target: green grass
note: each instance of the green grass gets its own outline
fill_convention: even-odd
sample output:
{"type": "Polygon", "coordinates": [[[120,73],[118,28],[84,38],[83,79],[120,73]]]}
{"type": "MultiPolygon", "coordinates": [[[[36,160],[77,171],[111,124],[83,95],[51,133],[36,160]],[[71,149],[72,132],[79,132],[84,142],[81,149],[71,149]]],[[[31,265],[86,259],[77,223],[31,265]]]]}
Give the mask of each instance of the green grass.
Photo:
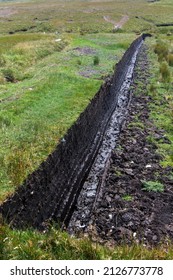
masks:
{"type": "Polygon", "coordinates": [[[15,187],[22,183],[28,174],[38,167],[41,162],[53,151],[59,140],[66,132],[85,108],[99,88],[105,77],[109,74],[113,72],[113,66],[120,58],[125,50],[124,44],[127,48],[134,38],[134,34],[108,34],[102,33],[95,36],[92,34],[87,34],[82,36],[77,34],[61,35],[61,42],[56,42],[56,36],[52,34],[47,35],[39,34],[37,40],[34,34],[23,34],[21,39],[19,35],[5,36],[1,38],[2,45],[4,44],[2,56],[5,62],[0,69],[1,76],[3,80],[0,86],[0,95],[1,99],[0,108],[0,138],[1,148],[0,154],[1,170],[0,168],[1,187],[0,200],[3,200],[6,195],[14,191],[15,187]],[[16,82],[12,83],[4,81],[6,70],[8,74],[12,73],[16,82]],[[96,55],[99,60],[99,64],[94,65],[94,58],[96,55]],[[106,48],[109,44],[114,44],[114,48],[106,48]],[[10,47],[5,48],[7,41],[10,47]],[[85,53],[85,49],[90,51],[85,53]]]}
{"type": "MultiPolygon", "coordinates": [[[[164,143],[164,141],[159,142],[155,143],[158,147],[158,152],[163,156],[163,160],[161,163],[164,167],[168,166],[173,167],[173,119],[173,95],[172,91],[173,71],[172,67],[165,62],[166,68],[165,72],[165,68],[161,70],[163,63],[164,62],[160,61],[159,54],[154,54],[155,47],[157,46],[157,41],[156,43],[154,39],[150,41],[150,53],[149,51],[152,68],[151,69],[152,76],[151,79],[151,84],[149,88],[149,94],[152,96],[153,100],[152,104],[150,105],[151,113],[151,117],[154,121],[157,127],[165,130],[165,136],[169,139],[170,143],[164,143]],[[163,72],[165,76],[163,77],[163,72]]],[[[168,37],[165,35],[160,35],[160,40],[163,40],[163,44],[168,47],[168,52],[171,53],[173,48],[172,40],[173,36],[168,37]]],[[[152,140],[152,134],[151,137],[152,140]]]]}
{"type": "Polygon", "coordinates": [[[129,202],[127,201],[132,201],[133,199],[134,198],[130,195],[124,195],[122,198],[123,200],[129,202]]]}
{"type": "MultiPolygon", "coordinates": [[[[11,21],[6,20],[6,17],[2,18],[1,23],[0,32],[4,33],[13,32],[20,32],[21,29],[25,29],[33,32],[64,32],[75,33],[73,32],[89,33],[112,32],[113,28],[113,24],[105,21],[103,16],[108,16],[117,23],[123,15],[127,14],[129,17],[129,21],[125,23],[122,30],[126,32],[143,32],[148,31],[155,32],[161,30],[154,25],[158,23],[172,22],[172,6],[169,2],[161,1],[154,3],[149,3],[145,0],[136,0],[128,1],[130,0],[118,1],[119,0],[111,1],[107,0],[101,1],[84,1],[80,0],[64,1],[60,1],[50,0],[49,2],[45,0],[35,0],[26,2],[24,1],[15,1],[8,4],[11,9],[13,9],[13,13],[9,16],[11,21]]],[[[7,3],[2,3],[1,6],[7,5],[7,3]]]]}
{"type": "Polygon", "coordinates": [[[142,190],[150,192],[150,191],[157,192],[163,192],[164,190],[164,185],[161,183],[157,181],[142,181],[142,186],[143,184],[142,190]]]}
{"type": "Polygon", "coordinates": [[[25,79],[27,76],[27,69],[41,59],[55,52],[61,51],[67,44],[66,40],[60,39],[56,39],[56,36],[52,34],[48,35],[38,34],[23,34],[22,36],[18,35],[4,36],[0,38],[1,47],[0,62],[1,60],[0,66],[1,84],[3,84],[2,76],[6,77],[5,73],[10,73],[10,70],[14,77],[14,81],[19,81],[25,79]],[[62,40],[57,42],[56,40],[62,40]]]}
{"type": "Polygon", "coordinates": [[[89,237],[82,237],[78,239],[71,237],[65,232],[60,231],[53,227],[47,232],[43,234],[33,230],[20,231],[18,230],[10,230],[6,225],[0,225],[0,259],[23,260],[62,260],[105,260],[103,259],[112,260],[137,260],[141,259],[148,260],[152,259],[159,260],[171,260],[173,257],[173,246],[168,241],[166,245],[162,244],[154,247],[147,248],[143,245],[135,244],[135,243],[130,246],[125,244],[123,245],[114,247],[108,244],[103,246],[89,239],[89,237]]]}

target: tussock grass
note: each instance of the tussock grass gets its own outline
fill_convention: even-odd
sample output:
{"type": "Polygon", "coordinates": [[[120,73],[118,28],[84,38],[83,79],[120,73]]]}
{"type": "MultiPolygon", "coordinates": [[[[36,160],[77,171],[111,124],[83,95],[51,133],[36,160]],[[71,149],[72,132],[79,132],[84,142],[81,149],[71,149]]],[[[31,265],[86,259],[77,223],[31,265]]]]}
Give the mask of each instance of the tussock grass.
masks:
{"type": "Polygon", "coordinates": [[[55,35],[39,33],[21,33],[23,34],[5,35],[0,37],[0,42],[1,46],[0,51],[1,54],[9,50],[18,44],[20,45],[21,43],[23,46],[27,46],[28,49],[29,42],[31,44],[35,41],[41,41],[43,42],[45,40],[52,39],[56,38],[55,35]]]}
{"type": "MultiPolygon", "coordinates": [[[[161,62],[157,62],[157,56],[152,53],[152,51],[150,53],[151,64],[152,66],[151,73],[153,73],[153,77],[151,79],[151,84],[149,90],[149,94],[151,94],[153,101],[152,105],[150,105],[151,109],[151,115],[153,119],[158,127],[165,130],[165,136],[169,139],[170,143],[155,143],[158,147],[158,151],[163,157],[163,161],[161,162],[164,167],[168,166],[173,167],[173,159],[172,155],[173,145],[173,124],[172,120],[173,102],[172,86],[171,85],[173,78],[173,74],[172,67],[165,61],[161,62]],[[161,78],[160,76],[161,73],[161,78]]],[[[165,36],[161,35],[162,45],[166,45],[168,50],[171,50],[172,46],[171,41],[165,36]]],[[[151,39],[149,44],[155,44],[151,39]]],[[[152,50],[152,46],[151,49],[152,50]]]]}
{"type": "Polygon", "coordinates": [[[67,44],[66,40],[56,41],[56,35],[40,35],[36,36],[31,34],[26,34],[21,36],[17,35],[7,36],[2,37],[0,41],[2,45],[0,63],[0,69],[1,75],[4,74],[4,78],[9,82],[13,82],[25,79],[28,76],[24,73],[28,68],[33,65],[38,61],[49,55],[53,54],[54,52],[58,52],[62,50],[67,44]]]}
{"type": "Polygon", "coordinates": [[[100,61],[99,57],[98,56],[94,56],[94,57],[93,61],[94,65],[98,65],[100,61]]]}
{"type": "Polygon", "coordinates": [[[160,40],[160,41],[157,42],[154,48],[154,52],[158,55],[158,58],[159,62],[163,62],[162,61],[167,59],[168,54],[169,50],[168,49],[168,45],[164,43],[166,42],[160,40]]]}
{"type": "Polygon", "coordinates": [[[173,53],[169,53],[167,59],[169,66],[173,66],[173,53]]]}
{"type": "Polygon", "coordinates": [[[170,81],[171,75],[168,64],[166,63],[168,62],[162,62],[160,66],[160,70],[159,68],[161,75],[163,83],[164,82],[165,82],[169,83],[170,81]]]}

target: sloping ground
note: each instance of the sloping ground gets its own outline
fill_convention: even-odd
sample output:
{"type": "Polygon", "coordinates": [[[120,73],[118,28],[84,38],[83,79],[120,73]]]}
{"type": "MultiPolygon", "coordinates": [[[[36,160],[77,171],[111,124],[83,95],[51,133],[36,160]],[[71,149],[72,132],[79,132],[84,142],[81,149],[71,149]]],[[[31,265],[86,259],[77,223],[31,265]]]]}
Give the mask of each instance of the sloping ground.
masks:
{"type": "Polygon", "coordinates": [[[11,197],[10,197],[0,206],[0,211],[5,219],[15,227],[23,228],[30,226],[43,229],[53,220],[67,224],[73,211],[73,209],[85,179],[90,168],[100,147],[111,117],[117,106],[118,108],[117,99],[121,88],[124,84],[129,67],[131,70],[132,61],[146,35],[142,35],[134,41],[116,66],[115,74],[102,85],[100,89],[86,109],[80,116],[74,125],[69,130],[53,153],[49,155],[46,161],[42,163],[38,169],[30,175],[11,197]]]}
{"type": "Polygon", "coordinates": [[[157,146],[150,141],[151,132],[153,134],[156,141],[161,141],[166,144],[170,142],[164,135],[164,131],[157,129],[149,118],[149,103],[153,102],[151,97],[147,96],[147,87],[149,74],[148,69],[148,64],[146,52],[146,47],[143,47],[140,52],[135,73],[135,80],[133,90],[133,96],[126,124],[120,136],[117,147],[112,153],[110,169],[107,176],[105,185],[95,208],[92,223],[90,227],[91,234],[93,239],[99,239],[103,242],[108,241],[112,243],[123,242],[129,243],[134,242],[142,242],[147,245],[150,244],[158,244],[159,241],[164,241],[168,239],[173,239],[173,181],[170,175],[173,170],[170,168],[162,168],[159,162],[162,158],[157,152],[157,146]]]}
{"type": "MultiPolygon", "coordinates": [[[[147,89],[149,75],[146,46],[144,45],[140,52],[134,75],[133,96],[126,123],[111,158],[111,163],[107,177],[106,172],[97,179],[102,181],[91,209],[89,227],[79,227],[81,231],[85,230],[94,239],[102,242],[121,243],[141,242],[145,244],[155,244],[166,239],[173,239],[173,194],[172,189],[173,181],[170,175],[173,170],[169,168],[162,168],[160,164],[161,157],[157,152],[157,147],[150,139],[151,132],[155,139],[166,143],[170,142],[164,135],[164,131],[157,129],[149,118],[149,103],[154,101],[147,94],[147,89]]],[[[11,198],[6,201],[1,207],[2,215],[15,227],[24,227],[31,225],[43,230],[51,220],[59,221],[68,223],[74,209],[82,185],[90,167],[89,166],[93,161],[98,148],[101,144],[100,139],[94,147],[94,139],[87,151],[83,143],[83,124],[86,132],[84,140],[87,141],[96,129],[99,122],[105,124],[100,134],[105,134],[106,121],[110,118],[110,103],[106,105],[105,111],[98,112],[96,126],[90,127],[91,123],[89,119],[93,120],[93,114],[107,102],[107,94],[113,93],[115,89],[119,92],[120,88],[115,82],[125,79],[124,72],[118,71],[114,78],[108,81],[102,88],[103,92],[97,95],[85,114],[83,114],[62,142],[60,147],[48,158],[47,162],[42,164],[40,168],[30,176],[11,198]],[[82,157],[84,150],[92,155],[90,159],[82,157]],[[102,118],[106,111],[109,116],[102,118]],[[110,91],[110,82],[113,86],[110,91]],[[80,154],[78,154],[77,146],[79,148],[80,154]]],[[[118,66],[119,71],[125,65],[125,72],[128,73],[126,65],[129,58],[128,66],[131,67],[130,53],[140,46],[138,41],[134,48],[130,49],[118,66]]],[[[119,103],[114,96],[115,108],[119,103]]],[[[96,141],[99,135],[96,134],[96,141]]]]}

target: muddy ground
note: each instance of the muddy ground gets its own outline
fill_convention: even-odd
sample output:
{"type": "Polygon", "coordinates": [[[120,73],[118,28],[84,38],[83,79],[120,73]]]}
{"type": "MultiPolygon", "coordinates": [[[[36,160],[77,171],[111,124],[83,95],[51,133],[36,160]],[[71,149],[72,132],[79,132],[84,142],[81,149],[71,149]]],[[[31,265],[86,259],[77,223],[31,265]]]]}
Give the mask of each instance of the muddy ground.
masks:
{"type": "Polygon", "coordinates": [[[97,203],[90,228],[90,233],[94,241],[98,239],[103,242],[119,243],[124,242],[129,244],[134,241],[146,244],[156,244],[166,239],[173,239],[173,181],[170,176],[172,169],[168,167],[163,169],[160,164],[161,157],[157,152],[157,146],[151,141],[149,141],[151,135],[157,141],[161,141],[166,144],[170,142],[165,136],[163,130],[158,130],[149,117],[149,103],[153,102],[152,98],[146,95],[149,73],[149,64],[147,60],[147,51],[145,45],[141,50],[138,58],[137,65],[134,75],[133,93],[131,105],[129,109],[129,114],[116,147],[112,154],[110,168],[106,179],[106,183],[102,195],[97,203]],[[144,190],[143,181],[147,182],[149,181],[160,182],[164,187],[164,191],[152,191],[144,190]]]}

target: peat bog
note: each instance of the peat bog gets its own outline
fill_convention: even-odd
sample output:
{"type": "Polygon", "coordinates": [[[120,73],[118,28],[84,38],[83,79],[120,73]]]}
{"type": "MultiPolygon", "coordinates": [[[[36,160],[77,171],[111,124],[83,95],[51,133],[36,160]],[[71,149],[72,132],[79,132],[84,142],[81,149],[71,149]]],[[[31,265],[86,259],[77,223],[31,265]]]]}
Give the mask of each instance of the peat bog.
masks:
{"type": "Polygon", "coordinates": [[[141,50],[137,60],[137,69],[134,74],[133,93],[129,113],[119,139],[117,145],[112,154],[110,168],[106,180],[102,195],[93,215],[93,223],[91,226],[91,235],[94,228],[93,235],[95,239],[97,236],[105,241],[122,243],[126,242],[129,244],[137,241],[147,245],[157,244],[173,238],[173,193],[172,189],[173,185],[173,181],[170,176],[173,171],[171,167],[163,168],[160,163],[162,157],[158,154],[156,144],[149,141],[149,136],[152,134],[156,141],[162,141],[162,143],[170,143],[170,141],[165,135],[165,130],[156,128],[149,116],[150,111],[149,104],[153,102],[152,97],[147,95],[147,86],[150,75],[146,46],[144,45],[141,50]],[[153,181],[157,185],[162,185],[163,189],[145,189],[144,182],[148,182],[151,186],[153,181]],[[139,86],[140,88],[140,93],[136,94],[139,86]],[[142,87],[138,84],[142,82],[142,87]]]}
{"type": "MultiPolygon", "coordinates": [[[[69,259],[138,258],[172,259],[173,215],[172,189],[173,185],[173,97],[172,93],[173,61],[173,36],[172,19],[173,7],[170,0],[150,1],[140,0],[126,1],[53,1],[40,0],[24,1],[0,1],[0,45],[0,141],[1,145],[0,158],[0,193],[1,211],[5,200],[15,200],[10,211],[11,219],[10,228],[2,218],[0,224],[0,258],[5,259],[69,259]],[[65,135],[88,105],[106,78],[106,86],[110,87],[113,80],[109,78],[116,69],[116,65],[130,45],[142,32],[153,36],[147,39],[141,50],[136,63],[133,82],[129,90],[131,102],[118,141],[109,157],[104,175],[98,176],[102,187],[98,191],[87,227],[76,227],[74,237],[58,228],[61,214],[65,218],[69,200],[73,209],[77,209],[78,187],[76,199],[73,195],[69,173],[58,167],[56,159],[52,161],[51,154],[56,152],[57,144],[66,141],[65,135]],[[56,181],[51,178],[57,166],[59,181],[69,178],[63,193],[53,191],[57,188],[56,181]],[[30,217],[34,215],[32,204],[38,207],[34,227],[46,230],[41,232],[32,228],[30,217]],[[25,222],[20,221],[22,230],[18,230],[12,215],[19,217],[26,216],[25,222]],[[39,175],[44,173],[45,159],[48,159],[48,167],[46,179],[39,175]],[[18,186],[25,184],[21,197],[18,186]],[[55,207],[58,197],[60,198],[58,207],[55,207]],[[30,200],[30,206],[28,214],[26,210],[30,200]],[[63,200],[65,207],[60,207],[63,200]],[[16,202],[20,207],[13,207],[16,202]],[[33,171],[36,176],[32,179],[33,171]],[[51,209],[46,208],[48,203],[51,209]],[[41,187],[46,184],[46,189],[41,187]]],[[[72,156],[75,144],[79,151],[81,146],[76,142],[71,151],[67,151],[66,155],[68,159],[65,164],[68,170],[72,169],[77,174],[79,170],[73,168],[72,156]]],[[[95,125],[89,138],[82,134],[85,143],[92,142],[97,129],[95,125]]],[[[88,151],[84,145],[80,164],[82,169],[83,157],[88,151]]],[[[88,173],[87,167],[84,172],[86,177],[88,173]]],[[[98,113],[96,105],[94,116],[98,113]]],[[[106,106],[112,106],[109,101],[106,106]]]]}

